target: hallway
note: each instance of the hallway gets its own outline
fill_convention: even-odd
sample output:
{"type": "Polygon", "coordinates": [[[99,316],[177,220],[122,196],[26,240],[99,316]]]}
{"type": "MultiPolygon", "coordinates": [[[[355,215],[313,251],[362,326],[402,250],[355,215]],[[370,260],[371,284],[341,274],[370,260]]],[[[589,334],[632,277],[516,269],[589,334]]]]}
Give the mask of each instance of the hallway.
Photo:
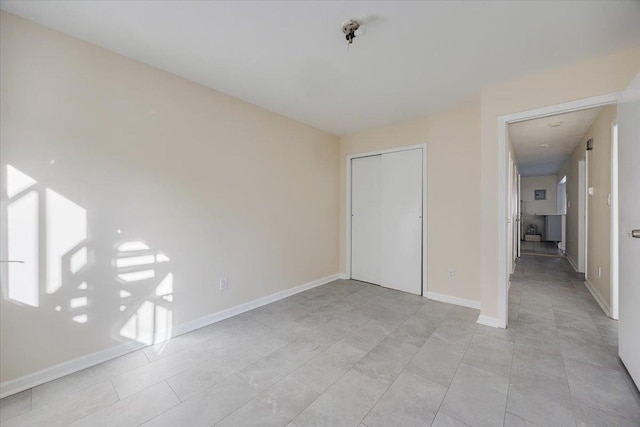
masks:
{"type": "Polygon", "coordinates": [[[573,425],[572,414],[577,425],[610,426],[640,426],[640,394],[617,356],[617,323],[605,315],[583,283],[583,275],[575,273],[565,258],[524,255],[518,261],[509,292],[509,329],[516,333],[507,410],[540,425],[573,425]]]}

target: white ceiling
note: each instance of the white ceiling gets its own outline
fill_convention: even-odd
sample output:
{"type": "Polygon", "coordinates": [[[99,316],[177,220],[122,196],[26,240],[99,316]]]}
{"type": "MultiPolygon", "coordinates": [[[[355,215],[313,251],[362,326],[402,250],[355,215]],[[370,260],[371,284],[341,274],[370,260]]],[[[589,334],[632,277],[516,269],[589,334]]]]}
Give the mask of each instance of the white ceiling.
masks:
{"type": "Polygon", "coordinates": [[[601,110],[600,107],[515,123],[508,126],[509,136],[517,157],[520,174],[524,176],[537,176],[552,175],[558,173],[577,145],[587,132],[601,110]],[[548,125],[555,122],[563,122],[559,127],[549,127],[548,125]],[[540,147],[541,144],[549,144],[549,147],[540,147]]]}
{"type": "Polygon", "coordinates": [[[471,1],[466,2],[334,1],[239,1],[235,2],[191,1],[53,1],[0,1],[2,9],[194,81],[332,133],[342,135],[447,109],[478,95],[481,87],[526,73],[555,66],[576,59],[640,45],[640,1],[533,2],[471,1]],[[349,52],[341,30],[342,21],[356,17],[367,24],[367,35],[356,39],[349,52]]]}

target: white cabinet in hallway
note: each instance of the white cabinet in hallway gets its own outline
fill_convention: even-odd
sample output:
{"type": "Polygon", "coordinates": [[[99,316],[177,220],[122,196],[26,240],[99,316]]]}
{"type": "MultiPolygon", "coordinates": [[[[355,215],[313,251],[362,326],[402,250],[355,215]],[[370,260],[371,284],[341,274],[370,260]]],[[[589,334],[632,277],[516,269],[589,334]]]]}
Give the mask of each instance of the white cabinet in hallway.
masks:
{"type": "Polygon", "coordinates": [[[351,278],[419,295],[422,293],[423,221],[423,149],[419,148],[351,159],[351,278]]]}

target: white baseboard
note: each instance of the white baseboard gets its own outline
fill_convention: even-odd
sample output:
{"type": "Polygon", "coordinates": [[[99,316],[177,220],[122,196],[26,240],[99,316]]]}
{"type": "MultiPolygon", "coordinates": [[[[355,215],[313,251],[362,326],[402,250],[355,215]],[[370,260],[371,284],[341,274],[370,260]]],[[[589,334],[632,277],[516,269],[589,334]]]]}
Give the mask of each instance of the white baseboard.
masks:
{"type": "Polygon", "coordinates": [[[598,304],[606,315],[606,316],[611,317],[611,313],[610,308],[604,301],[602,297],[597,290],[593,284],[587,278],[585,281],[585,285],[598,304]]]}
{"type": "Polygon", "coordinates": [[[578,266],[576,262],[569,256],[567,255],[566,257],[570,264],[574,269],[576,272],[580,272],[578,270],[578,266]]]}
{"type": "Polygon", "coordinates": [[[430,292],[426,292],[425,297],[433,300],[462,306],[475,309],[480,309],[481,306],[479,301],[472,300],[438,293],[430,292]]]}
{"type": "Polygon", "coordinates": [[[505,328],[500,323],[499,319],[494,317],[490,317],[485,315],[480,315],[477,321],[478,324],[480,324],[491,327],[498,328],[505,328]]]}
{"type": "MultiPolygon", "coordinates": [[[[50,367],[21,377],[16,379],[0,383],[0,399],[31,388],[121,356],[145,347],[147,345],[134,341],[130,341],[50,367]]],[[[172,330],[171,337],[181,335],[228,318],[265,305],[325,284],[340,278],[342,274],[334,274],[248,302],[225,310],[210,314],[176,326],[172,330]]]]}
{"type": "Polygon", "coordinates": [[[349,276],[345,273],[339,273],[339,275],[338,275],[340,279],[347,280],[349,279],[349,276]]]}

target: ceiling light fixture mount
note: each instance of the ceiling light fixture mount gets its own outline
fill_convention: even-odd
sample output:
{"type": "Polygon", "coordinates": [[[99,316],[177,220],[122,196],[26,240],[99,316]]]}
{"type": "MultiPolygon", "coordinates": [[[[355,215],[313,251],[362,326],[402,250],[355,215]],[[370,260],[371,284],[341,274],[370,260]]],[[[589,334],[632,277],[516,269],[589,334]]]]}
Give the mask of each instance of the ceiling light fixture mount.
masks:
{"type": "Polygon", "coordinates": [[[345,35],[345,37],[349,45],[351,45],[356,37],[364,35],[366,31],[364,26],[359,20],[355,19],[349,19],[342,24],[342,31],[345,35]]]}

